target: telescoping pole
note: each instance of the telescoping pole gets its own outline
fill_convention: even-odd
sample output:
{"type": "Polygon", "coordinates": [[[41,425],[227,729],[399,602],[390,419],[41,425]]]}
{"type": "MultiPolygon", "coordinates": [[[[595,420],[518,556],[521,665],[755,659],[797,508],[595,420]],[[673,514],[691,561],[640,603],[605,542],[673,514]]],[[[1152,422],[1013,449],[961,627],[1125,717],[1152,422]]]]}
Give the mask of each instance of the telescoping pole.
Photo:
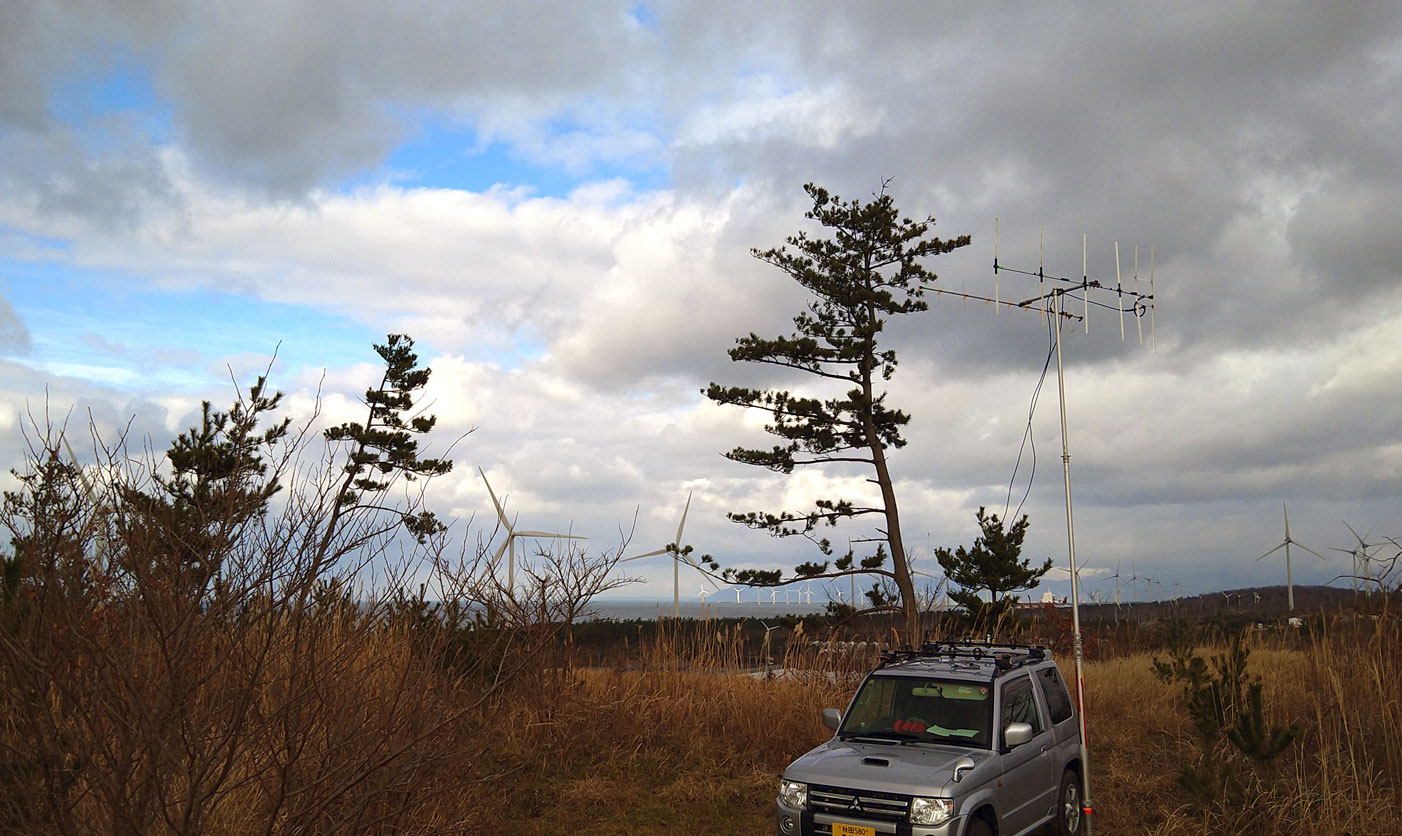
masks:
{"type": "Polygon", "coordinates": [[[1052,323],[1055,335],[1061,427],[1063,469],[1068,542],[1068,550],[1072,590],[1073,630],[1073,654],[1075,670],[1078,721],[1079,725],[1082,787],[1082,811],[1086,817],[1086,835],[1092,834],[1092,807],[1089,776],[1090,768],[1087,741],[1083,670],[1083,650],[1079,614],[1079,582],[1076,561],[1070,473],[1070,461],[1061,341],[1061,326],[1063,303],[1063,292],[1055,292],[1055,312],[1052,323]]]}

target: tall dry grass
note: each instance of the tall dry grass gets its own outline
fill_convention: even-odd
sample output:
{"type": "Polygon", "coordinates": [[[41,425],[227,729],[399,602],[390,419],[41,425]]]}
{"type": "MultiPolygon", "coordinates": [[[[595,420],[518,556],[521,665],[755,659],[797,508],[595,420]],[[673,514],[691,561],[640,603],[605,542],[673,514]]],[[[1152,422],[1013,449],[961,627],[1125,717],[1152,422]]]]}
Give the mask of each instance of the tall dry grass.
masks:
{"type": "MultiPolygon", "coordinates": [[[[514,833],[545,834],[567,827],[582,834],[770,833],[775,785],[785,763],[831,734],[818,721],[822,707],[846,705],[857,674],[871,661],[790,654],[777,667],[827,666],[827,673],[802,679],[756,677],[735,662],[732,639],[722,631],[708,638],[678,642],[660,639],[644,653],[642,669],[575,671],[538,700],[521,702],[510,712],[514,720],[499,741],[523,766],[490,815],[495,826],[514,833]]],[[[1099,833],[1172,835],[1187,834],[1402,833],[1399,707],[1402,702],[1402,638],[1396,618],[1372,624],[1337,624],[1316,635],[1253,636],[1249,672],[1262,678],[1269,721],[1276,725],[1297,724],[1300,735],[1271,774],[1239,757],[1232,761],[1237,786],[1230,798],[1204,808],[1177,783],[1178,771],[1196,757],[1199,744],[1176,690],[1151,673],[1152,653],[1136,653],[1086,665],[1086,683],[1096,824],[1099,833]]]]}
{"type": "MultiPolygon", "coordinates": [[[[1180,769],[1195,758],[1199,743],[1175,687],[1159,682],[1149,671],[1150,653],[1088,664],[1086,681],[1096,822],[1111,833],[1184,834],[1402,833],[1402,718],[1402,627],[1395,616],[1376,621],[1337,620],[1306,636],[1294,632],[1257,634],[1250,639],[1249,673],[1261,679],[1268,722],[1275,726],[1297,725],[1298,736],[1272,769],[1253,765],[1222,742],[1217,753],[1233,765],[1234,797],[1209,805],[1197,804],[1176,782],[1180,769]]],[[[1224,648],[1208,647],[1199,651],[1205,657],[1224,648]]]]}
{"type": "MultiPolygon", "coordinates": [[[[776,782],[786,762],[829,736],[818,720],[822,707],[844,706],[871,658],[813,651],[799,640],[767,670],[733,624],[658,633],[628,667],[574,668],[561,634],[513,634],[514,650],[496,645],[494,658],[518,667],[458,669],[444,660],[463,659],[462,635],[426,628],[422,621],[310,610],[228,639],[209,637],[189,671],[201,681],[176,728],[158,734],[162,696],[149,690],[164,662],[153,648],[131,654],[127,677],[150,679],[141,693],[110,692],[108,677],[74,673],[53,717],[51,744],[70,747],[71,784],[33,785],[32,804],[46,791],[61,799],[10,830],[29,833],[475,833],[552,834],[565,830],[582,836],[769,833],[776,782]],[[182,828],[171,813],[196,785],[193,754],[223,736],[240,740],[221,762],[229,772],[196,828],[182,828]],[[229,712],[230,694],[251,698],[246,714],[229,712]],[[133,735],[143,712],[152,717],[148,737],[133,735]],[[188,764],[185,772],[156,769],[161,760],[188,764]],[[124,809],[146,809],[138,828],[124,809]]],[[[1262,678],[1271,723],[1297,723],[1301,733],[1271,776],[1237,760],[1238,797],[1208,808],[1197,807],[1176,782],[1178,770],[1196,755],[1198,743],[1174,688],[1152,676],[1149,652],[1087,663],[1086,680],[1096,824],[1102,834],[1402,834],[1398,795],[1401,770],[1402,638],[1395,618],[1374,623],[1335,626],[1311,636],[1253,637],[1249,670],[1262,678]]],[[[10,701],[4,733],[6,758],[17,758],[23,717],[10,701]]]]}
{"type": "MultiPolygon", "coordinates": [[[[472,561],[444,574],[441,598],[472,604],[451,618],[391,579],[378,600],[349,597],[378,529],[344,532],[349,566],[331,566],[310,554],[326,508],[314,495],[244,533],[226,550],[216,584],[209,585],[151,541],[149,519],[129,518],[117,483],[96,499],[49,442],[36,458],[32,492],[5,502],[2,521],[25,547],[4,564],[0,602],[0,832],[30,834],[554,834],[563,830],[582,836],[769,833],[776,782],[786,763],[830,735],[818,719],[822,707],[844,707],[875,649],[835,652],[802,636],[718,622],[656,630],[614,668],[581,669],[571,654],[569,620],[608,579],[612,564],[569,554],[528,572],[533,598],[503,597],[472,561]]],[[[1402,626],[1386,611],[1376,620],[1341,620],[1306,631],[1251,635],[1250,672],[1261,677],[1270,724],[1298,726],[1297,741],[1269,769],[1219,747],[1236,780],[1226,798],[1207,804],[1190,797],[1175,779],[1200,747],[1176,689],[1151,673],[1153,630],[1137,631],[1132,649],[1086,664],[1092,795],[1100,832],[1119,834],[1402,834],[1402,626]]]]}

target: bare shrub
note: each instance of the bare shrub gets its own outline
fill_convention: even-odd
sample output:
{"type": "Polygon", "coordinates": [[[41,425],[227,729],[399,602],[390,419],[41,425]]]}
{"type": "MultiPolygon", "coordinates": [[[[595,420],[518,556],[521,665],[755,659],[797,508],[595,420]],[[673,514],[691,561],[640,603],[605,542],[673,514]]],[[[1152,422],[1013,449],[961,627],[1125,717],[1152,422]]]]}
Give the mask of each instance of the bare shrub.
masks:
{"type": "Polygon", "coordinates": [[[543,652],[560,644],[555,612],[577,613],[607,580],[612,555],[561,558],[535,588],[548,603],[537,609],[500,584],[483,549],[450,559],[445,527],[422,507],[424,478],[448,469],[441,459],[423,468],[410,433],[431,427],[430,421],[397,417],[412,407],[413,357],[389,351],[401,374],[367,393],[368,421],[343,426],[324,456],[313,455],[311,421],[295,430],[270,416],[279,399],[264,394],[261,380],[226,414],[206,408],[200,425],[181,436],[164,458],[93,438],[100,466],[83,471],[68,456],[62,428],[35,422],[18,489],[5,495],[0,521],[9,531],[14,552],[0,560],[0,831],[30,834],[381,833],[452,831],[475,819],[475,796],[488,794],[501,770],[478,757],[507,700],[539,671],[543,652]]]}

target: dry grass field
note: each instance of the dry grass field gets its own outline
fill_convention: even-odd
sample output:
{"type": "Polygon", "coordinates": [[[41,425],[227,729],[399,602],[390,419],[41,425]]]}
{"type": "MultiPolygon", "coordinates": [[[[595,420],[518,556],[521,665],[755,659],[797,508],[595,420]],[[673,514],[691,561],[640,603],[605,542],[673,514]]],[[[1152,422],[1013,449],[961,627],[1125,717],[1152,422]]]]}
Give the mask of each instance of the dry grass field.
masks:
{"type": "MultiPolygon", "coordinates": [[[[335,607],[312,608],[298,615],[230,611],[219,616],[170,604],[143,610],[81,611],[76,605],[32,600],[24,619],[6,625],[3,720],[0,731],[0,831],[29,834],[494,833],[589,836],[771,833],[775,782],[786,763],[828,735],[818,719],[822,707],[844,705],[869,658],[815,654],[801,640],[775,667],[808,671],[802,680],[747,675],[745,640],[734,625],[661,635],[633,650],[633,663],[615,668],[575,668],[558,628],[508,633],[449,632],[407,610],[372,615],[335,607]]],[[[1151,652],[1133,651],[1089,661],[1086,679],[1096,830],[1112,834],[1402,834],[1402,631],[1395,616],[1378,619],[1319,621],[1307,631],[1251,633],[1249,673],[1260,677],[1268,723],[1297,726],[1299,736],[1274,765],[1254,764],[1221,741],[1216,754],[1233,772],[1222,799],[1203,802],[1178,785],[1178,773],[1198,757],[1199,745],[1177,687],[1154,677],[1151,652]]]]}
{"type": "MultiPolygon", "coordinates": [[[[1273,724],[1298,726],[1298,738],[1270,771],[1220,749],[1234,770],[1230,792],[1218,803],[1200,806],[1177,784],[1178,771],[1197,756],[1198,742],[1176,689],[1152,675],[1152,654],[1139,653],[1087,664],[1086,687],[1097,832],[1113,834],[1402,834],[1402,639],[1396,619],[1354,625],[1338,622],[1316,636],[1261,634],[1249,639],[1251,675],[1260,675],[1268,718],[1273,724]]],[[[821,707],[843,705],[851,690],[821,675],[806,683],[725,675],[720,666],[684,673],[656,658],[658,669],[642,672],[585,672],[544,704],[519,704],[511,751],[539,758],[501,798],[494,823],[515,833],[548,835],[567,823],[572,831],[590,834],[770,833],[774,785],[785,762],[828,736],[818,719],[821,707]]],[[[688,648],[663,646],[658,652],[672,659],[688,656],[688,648]]],[[[1205,658],[1221,648],[1202,648],[1205,658]]]]}

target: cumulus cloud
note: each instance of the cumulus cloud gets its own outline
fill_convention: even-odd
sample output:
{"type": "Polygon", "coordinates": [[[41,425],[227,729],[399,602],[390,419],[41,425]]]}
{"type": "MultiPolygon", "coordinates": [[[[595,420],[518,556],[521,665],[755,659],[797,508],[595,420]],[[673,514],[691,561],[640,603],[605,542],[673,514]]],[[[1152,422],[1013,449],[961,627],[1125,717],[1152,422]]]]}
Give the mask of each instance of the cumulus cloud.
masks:
{"type": "MultiPolygon", "coordinates": [[[[937,216],[942,237],[973,233],[974,245],[935,260],[941,288],[980,296],[993,292],[994,218],[1001,266],[1079,278],[1084,239],[1091,279],[1132,281],[1135,245],[1144,281],[1152,248],[1157,310],[1143,347],[1133,318],[1121,343],[1117,312],[1100,308],[1064,334],[1068,418],[1082,547],[1102,569],[1119,560],[1176,565],[1200,587],[1253,576],[1222,556],[1259,553],[1275,543],[1280,501],[1288,501],[1302,536],[1336,529],[1344,514],[1381,529],[1402,489],[1396,423],[1402,300],[1396,235],[1402,165],[1394,137],[1402,127],[1402,17],[1386,2],[1337,9],[1307,2],[1171,8],[1131,3],[1093,13],[1064,7],[753,3],[667,4],[640,13],[632,2],[474,4],[345,2],[331,15],[311,2],[255,3],[191,13],[182,3],[19,3],[0,8],[0,151],[15,163],[0,173],[0,257],[17,270],[0,313],[0,348],[23,359],[3,392],[13,418],[42,391],[114,428],[139,405],[157,437],[179,425],[203,392],[133,392],[133,348],[105,331],[86,358],[56,360],[30,278],[34,265],[95,275],[115,294],[211,292],[345,321],[376,340],[389,331],[413,333],[436,368],[431,390],[444,447],[458,435],[459,468],[434,491],[463,517],[489,507],[478,465],[534,526],[576,526],[602,542],[637,517],[637,542],[665,542],[690,491],[697,549],[774,566],[810,557],[799,543],[776,543],[724,522],[723,511],[804,504],[820,491],[863,487],[838,470],[790,481],[725,461],[722,450],[765,443],[760,417],[706,403],[698,391],[711,381],[767,386],[812,385],[776,369],[732,365],[725,353],[738,335],[787,333],[806,299],[790,280],[748,254],[804,229],[802,183],[814,180],[851,199],[886,187],[909,216],[937,216]],[[543,191],[524,176],[482,189],[385,173],[395,149],[433,125],[462,140],[462,159],[496,149],[574,187],[543,191]],[[136,72],[157,104],[127,101],[78,119],[54,106],[65,89],[114,69],[136,72]]],[[[910,538],[934,547],[968,541],[976,507],[1027,504],[1036,554],[1060,554],[1060,436],[1052,365],[1031,424],[1036,456],[1023,440],[1051,343],[1041,317],[935,295],[929,313],[887,328],[902,361],[890,398],[915,416],[895,460],[910,538]]],[[[283,378],[300,408],[321,397],[325,419],[354,415],[374,367],[337,349],[318,366],[304,351],[283,378]]],[[[177,344],[151,365],[255,373],[272,347],[259,343],[228,352],[177,344]]],[[[1041,292],[1035,278],[1001,273],[1000,298],[1021,300],[1041,292]]],[[[207,385],[217,403],[228,373],[207,385]]]]}

